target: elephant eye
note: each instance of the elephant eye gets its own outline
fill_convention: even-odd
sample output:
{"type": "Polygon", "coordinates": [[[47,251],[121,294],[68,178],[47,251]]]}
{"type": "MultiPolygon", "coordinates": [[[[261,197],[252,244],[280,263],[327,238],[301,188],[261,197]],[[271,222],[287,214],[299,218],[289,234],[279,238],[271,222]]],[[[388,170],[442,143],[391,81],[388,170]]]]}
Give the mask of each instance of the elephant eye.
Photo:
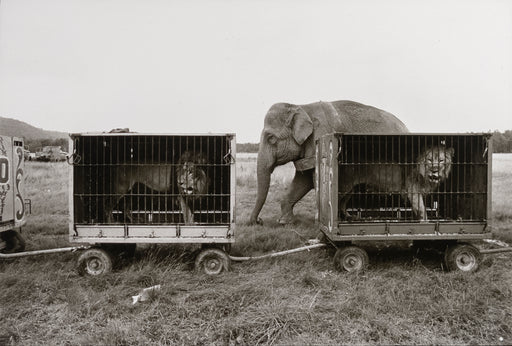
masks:
{"type": "Polygon", "coordinates": [[[273,135],[268,135],[268,137],[267,138],[269,143],[273,145],[276,144],[277,140],[277,138],[273,135]]]}

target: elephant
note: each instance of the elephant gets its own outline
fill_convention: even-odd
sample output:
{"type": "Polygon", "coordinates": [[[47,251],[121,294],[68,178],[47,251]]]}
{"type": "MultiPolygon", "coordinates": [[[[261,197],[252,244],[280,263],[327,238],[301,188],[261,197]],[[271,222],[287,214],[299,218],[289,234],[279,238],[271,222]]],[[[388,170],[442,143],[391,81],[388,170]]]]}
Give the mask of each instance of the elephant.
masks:
{"type": "Polygon", "coordinates": [[[303,105],[298,105],[286,103],[277,103],[271,106],[265,117],[263,130],[261,134],[257,162],[257,195],[256,202],[248,223],[251,224],[262,223],[259,214],[266,200],[268,194],[271,174],[276,167],[293,161],[296,169],[295,175],[281,203],[281,216],[278,221],[282,225],[293,221],[293,206],[314,187],[315,151],[315,140],[327,134],[336,132],[353,133],[404,133],[409,132],[405,124],[392,114],[377,108],[352,101],[342,100],[340,101],[326,102],[322,101],[303,105]]]}

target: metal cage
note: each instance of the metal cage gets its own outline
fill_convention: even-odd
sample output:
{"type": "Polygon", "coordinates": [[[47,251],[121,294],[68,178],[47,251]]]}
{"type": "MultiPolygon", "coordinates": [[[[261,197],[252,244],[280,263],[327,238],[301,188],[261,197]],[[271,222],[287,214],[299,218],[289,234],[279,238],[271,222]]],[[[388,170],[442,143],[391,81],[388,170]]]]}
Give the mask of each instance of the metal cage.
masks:
{"type": "Polygon", "coordinates": [[[488,217],[491,213],[491,142],[489,134],[332,134],[317,140],[317,172],[316,180],[319,222],[323,231],[337,239],[370,235],[384,239],[389,236],[404,237],[440,236],[466,239],[477,238],[487,231],[488,217]]]}
{"type": "Polygon", "coordinates": [[[72,134],[70,142],[73,164],[71,176],[70,207],[71,212],[70,235],[72,241],[99,242],[175,242],[192,240],[196,242],[226,242],[232,240],[234,224],[235,154],[236,145],[234,134],[181,135],[122,133],[106,133],[102,134],[72,134]]]}

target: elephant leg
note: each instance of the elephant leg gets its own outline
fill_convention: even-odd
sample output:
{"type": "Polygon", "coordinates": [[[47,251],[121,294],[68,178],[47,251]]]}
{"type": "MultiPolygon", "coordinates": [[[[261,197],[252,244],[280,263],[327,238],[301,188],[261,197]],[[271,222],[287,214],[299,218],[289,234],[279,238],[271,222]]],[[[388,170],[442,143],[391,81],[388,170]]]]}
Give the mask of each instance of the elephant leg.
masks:
{"type": "Polygon", "coordinates": [[[291,222],[293,218],[293,209],[294,205],[312,189],[314,188],[314,183],[313,179],[314,171],[313,169],[305,171],[296,171],[295,175],[288,189],[286,194],[281,202],[281,216],[278,221],[281,224],[286,224],[291,222]]]}

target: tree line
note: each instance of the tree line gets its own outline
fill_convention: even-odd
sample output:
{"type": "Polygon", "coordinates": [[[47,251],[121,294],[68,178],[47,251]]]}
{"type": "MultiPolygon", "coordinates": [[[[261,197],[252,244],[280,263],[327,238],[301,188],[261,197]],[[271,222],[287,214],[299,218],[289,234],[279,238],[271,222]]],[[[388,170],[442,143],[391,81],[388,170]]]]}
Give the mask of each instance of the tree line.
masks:
{"type": "Polygon", "coordinates": [[[493,132],[493,152],[498,153],[512,153],[512,130],[507,130],[503,133],[498,131],[493,132]]]}
{"type": "MultiPolygon", "coordinates": [[[[507,130],[503,132],[498,131],[494,131],[492,134],[493,148],[493,152],[498,153],[512,153],[512,130],[507,130]]],[[[237,152],[258,153],[259,143],[237,143],[237,152]]]]}
{"type": "MultiPolygon", "coordinates": [[[[503,132],[497,131],[493,131],[493,151],[497,153],[512,153],[512,130],[507,130],[503,132]]],[[[66,151],[68,147],[68,139],[64,138],[58,138],[56,139],[31,139],[25,141],[25,144],[29,147],[30,151],[34,152],[38,149],[45,146],[61,146],[62,150],[66,151]]],[[[237,152],[257,153],[259,148],[259,143],[237,143],[237,152]]]]}
{"type": "Polygon", "coordinates": [[[65,138],[57,138],[55,139],[26,139],[25,142],[26,149],[27,147],[30,152],[35,152],[42,148],[42,147],[49,146],[60,146],[62,150],[67,151],[68,149],[68,142],[69,140],[65,138]]]}
{"type": "Polygon", "coordinates": [[[237,143],[237,152],[252,153],[257,153],[259,148],[259,143],[237,143]]]}
{"type": "MultiPolygon", "coordinates": [[[[32,152],[36,152],[41,148],[45,146],[60,146],[62,150],[67,151],[68,147],[68,139],[64,138],[59,138],[55,139],[25,139],[25,146],[32,152]]],[[[257,153],[259,148],[259,143],[237,143],[237,152],[257,153]]]]}

